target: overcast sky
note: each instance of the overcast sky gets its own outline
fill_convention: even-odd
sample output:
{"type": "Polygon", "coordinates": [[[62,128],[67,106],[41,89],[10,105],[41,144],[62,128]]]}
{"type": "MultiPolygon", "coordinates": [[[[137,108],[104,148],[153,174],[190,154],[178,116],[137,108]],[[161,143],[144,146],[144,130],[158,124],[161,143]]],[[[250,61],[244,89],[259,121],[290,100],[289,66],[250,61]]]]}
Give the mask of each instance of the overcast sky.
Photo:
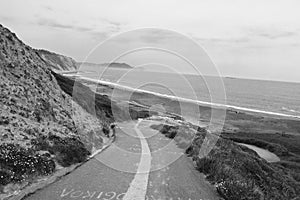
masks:
{"type": "MultiPolygon", "coordinates": [[[[82,61],[96,44],[118,33],[138,28],[153,27],[173,30],[188,35],[204,47],[209,55],[217,65],[223,76],[246,77],[250,78],[295,81],[300,82],[300,0],[251,0],[247,1],[239,0],[209,0],[205,1],[199,0],[147,0],[45,0],[0,0],[0,23],[14,31],[25,42],[33,47],[46,49],[70,56],[78,61],[82,61]]],[[[156,33],[155,37],[145,37],[148,43],[160,41],[160,37],[167,37],[156,33]]],[[[133,41],[125,40],[118,45],[125,45],[133,41]]],[[[101,62],[106,60],[94,58],[90,61],[101,62]]]]}

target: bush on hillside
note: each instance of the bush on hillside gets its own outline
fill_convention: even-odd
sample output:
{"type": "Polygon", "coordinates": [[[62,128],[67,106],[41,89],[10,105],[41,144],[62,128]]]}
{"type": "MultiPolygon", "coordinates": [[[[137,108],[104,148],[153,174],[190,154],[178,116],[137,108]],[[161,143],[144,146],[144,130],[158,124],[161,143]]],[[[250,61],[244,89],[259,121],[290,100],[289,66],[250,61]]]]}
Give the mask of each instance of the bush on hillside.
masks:
{"type": "Polygon", "coordinates": [[[266,162],[255,155],[244,151],[238,146],[233,144],[232,142],[221,139],[218,142],[216,147],[206,156],[200,159],[197,154],[192,155],[198,170],[207,175],[208,180],[215,184],[218,192],[225,200],[245,199],[249,200],[260,199],[292,199],[298,195],[300,186],[292,177],[289,172],[286,171],[266,162]]]}
{"type": "Polygon", "coordinates": [[[36,146],[38,151],[39,150],[43,150],[48,151],[53,155],[54,155],[58,163],[64,167],[67,167],[73,164],[79,163],[85,161],[90,153],[79,139],[73,137],[69,137],[61,138],[57,136],[53,135],[51,135],[47,137],[46,136],[39,138],[36,140],[32,141],[36,146]]]}
{"type": "Polygon", "coordinates": [[[2,144],[0,147],[0,161],[1,165],[0,174],[0,184],[5,185],[11,182],[21,182],[33,176],[48,175],[52,173],[55,169],[55,165],[54,161],[45,156],[33,153],[32,149],[26,149],[14,144],[2,144]]]}
{"type": "Polygon", "coordinates": [[[179,127],[177,126],[168,125],[164,124],[159,124],[161,125],[152,125],[150,126],[151,128],[159,131],[167,137],[171,139],[174,139],[176,137],[177,133],[179,127]]]}
{"type": "MultiPolygon", "coordinates": [[[[300,195],[300,187],[299,183],[293,177],[298,178],[288,170],[276,164],[268,163],[254,152],[246,148],[242,147],[227,139],[219,138],[213,149],[205,157],[200,157],[199,153],[201,149],[203,142],[210,139],[213,135],[202,129],[194,128],[197,132],[190,147],[186,149],[186,153],[193,158],[194,161],[198,170],[206,175],[208,180],[216,186],[217,191],[222,198],[226,200],[258,200],[262,199],[267,200],[273,200],[292,199],[300,195]]],[[[161,124],[159,125],[153,125],[152,128],[158,130],[166,136],[171,135],[174,130],[180,133],[181,129],[176,129],[176,127],[161,124]]],[[[266,143],[260,142],[261,145],[266,145],[266,143]]],[[[287,163],[282,163],[282,165],[287,165],[287,163]]]]}

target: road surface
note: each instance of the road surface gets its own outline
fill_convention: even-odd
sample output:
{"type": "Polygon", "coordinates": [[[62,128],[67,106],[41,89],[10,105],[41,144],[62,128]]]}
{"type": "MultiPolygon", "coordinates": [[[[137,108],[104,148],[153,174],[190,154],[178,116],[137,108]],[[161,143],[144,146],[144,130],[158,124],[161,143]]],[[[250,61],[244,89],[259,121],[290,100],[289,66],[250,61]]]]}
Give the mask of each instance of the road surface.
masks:
{"type": "Polygon", "coordinates": [[[101,153],[97,155],[68,175],[65,176],[58,181],[44,188],[25,198],[27,200],[67,200],[82,199],[105,200],[118,200],[122,199],[127,200],[158,200],[162,199],[183,200],[213,200],[218,199],[215,191],[211,185],[205,180],[204,176],[194,169],[192,161],[184,155],[183,150],[178,148],[173,141],[165,137],[161,134],[149,127],[152,123],[158,123],[150,120],[140,120],[142,121],[127,122],[119,123],[116,132],[116,140],[111,146],[101,153]]]}

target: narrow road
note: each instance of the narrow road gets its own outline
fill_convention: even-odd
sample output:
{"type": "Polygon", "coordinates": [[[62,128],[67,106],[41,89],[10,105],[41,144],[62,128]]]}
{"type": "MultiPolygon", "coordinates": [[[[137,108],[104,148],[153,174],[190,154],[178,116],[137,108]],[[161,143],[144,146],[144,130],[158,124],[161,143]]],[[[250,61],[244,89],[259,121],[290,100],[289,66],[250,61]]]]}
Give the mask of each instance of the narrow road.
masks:
{"type": "Polygon", "coordinates": [[[141,151],[142,149],[140,161],[137,171],[133,180],[130,185],[130,186],[123,199],[124,200],[141,199],[145,199],[146,194],[147,190],[148,181],[149,177],[149,173],[151,169],[151,153],[146,138],[143,134],[139,129],[138,126],[140,122],[140,119],[134,128],[141,142],[141,151]]]}
{"type": "Polygon", "coordinates": [[[119,123],[116,132],[117,139],[110,147],[87,162],[68,175],[63,177],[58,181],[35,193],[25,198],[27,200],[56,200],[61,199],[65,200],[78,199],[111,200],[162,200],[166,199],[179,200],[214,200],[218,198],[212,186],[205,180],[204,176],[194,169],[192,161],[175,145],[174,141],[167,138],[149,127],[152,123],[158,123],[150,120],[141,120],[139,121],[119,123]]]}

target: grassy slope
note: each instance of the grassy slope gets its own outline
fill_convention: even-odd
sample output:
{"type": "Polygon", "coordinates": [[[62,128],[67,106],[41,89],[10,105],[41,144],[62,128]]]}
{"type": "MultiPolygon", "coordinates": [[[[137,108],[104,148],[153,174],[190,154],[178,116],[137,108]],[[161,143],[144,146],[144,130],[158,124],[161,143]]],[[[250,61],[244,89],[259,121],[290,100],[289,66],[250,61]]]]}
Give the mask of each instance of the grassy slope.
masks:
{"type": "MultiPolygon", "coordinates": [[[[187,154],[192,157],[196,164],[197,169],[201,172],[207,175],[207,179],[211,181],[215,185],[220,196],[227,200],[254,199],[252,200],[261,199],[293,199],[299,195],[300,187],[300,183],[296,181],[293,177],[291,170],[281,167],[277,164],[268,163],[259,157],[256,153],[249,149],[238,145],[231,141],[226,139],[219,138],[217,143],[207,156],[201,156],[201,147],[204,141],[208,141],[204,137],[211,139],[215,137],[213,134],[209,134],[205,129],[191,125],[192,129],[197,130],[197,132],[190,147],[186,151],[187,154]]],[[[151,127],[160,130],[161,133],[168,137],[176,140],[177,135],[181,134],[180,127],[167,125],[155,125],[151,127]]]]}

